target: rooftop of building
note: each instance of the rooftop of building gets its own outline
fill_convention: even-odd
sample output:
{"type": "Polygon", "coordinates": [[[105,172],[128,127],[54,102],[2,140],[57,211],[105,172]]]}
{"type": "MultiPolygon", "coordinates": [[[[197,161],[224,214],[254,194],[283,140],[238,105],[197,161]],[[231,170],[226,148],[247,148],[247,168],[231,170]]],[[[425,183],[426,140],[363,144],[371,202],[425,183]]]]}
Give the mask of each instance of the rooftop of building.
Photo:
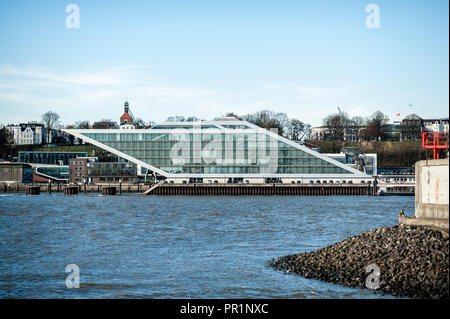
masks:
{"type": "Polygon", "coordinates": [[[132,118],[130,114],[129,114],[126,110],[120,118],[121,120],[124,119],[131,119],[132,121],[132,118]]]}

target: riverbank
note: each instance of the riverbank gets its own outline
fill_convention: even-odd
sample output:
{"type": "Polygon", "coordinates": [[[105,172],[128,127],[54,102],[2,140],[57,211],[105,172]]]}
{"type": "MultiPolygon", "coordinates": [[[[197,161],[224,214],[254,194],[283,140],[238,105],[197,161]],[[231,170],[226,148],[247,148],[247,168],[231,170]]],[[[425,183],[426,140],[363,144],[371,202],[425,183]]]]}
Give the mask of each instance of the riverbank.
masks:
{"type": "Polygon", "coordinates": [[[286,256],[271,261],[267,263],[275,269],[297,274],[306,278],[311,278],[351,287],[366,287],[366,278],[371,274],[366,272],[366,267],[374,263],[380,268],[379,289],[384,292],[396,296],[403,296],[417,298],[449,298],[449,239],[444,237],[440,232],[421,227],[407,226],[394,226],[370,230],[359,235],[348,238],[342,241],[315,251],[286,256]]]}

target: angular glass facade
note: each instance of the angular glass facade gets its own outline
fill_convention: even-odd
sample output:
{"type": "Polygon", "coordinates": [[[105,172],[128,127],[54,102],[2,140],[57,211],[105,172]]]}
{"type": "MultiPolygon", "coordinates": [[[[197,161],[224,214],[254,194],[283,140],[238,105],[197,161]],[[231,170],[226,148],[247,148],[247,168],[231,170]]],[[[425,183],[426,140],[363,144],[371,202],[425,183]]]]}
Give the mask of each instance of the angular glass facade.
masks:
{"type": "Polygon", "coordinates": [[[263,174],[316,175],[354,174],[358,172],[336,161],[266,130],[261,129],[243,121],[233,121],[224,123],[210,122],[189,126],[185,122],[183,126],[170,123],[166,123],[148,130],[67,130],[67,132],[112,152],[116,151],[118,156],[128,155],[127,159],[140,165],[147,164],[149,169],[156,168],[169,175],[223,175],[238,174],[259,176],[263,174]]]}
{"type": "Polygon", "coordinates": [[[68,181],[69,179],[69,166],[38,166],[40,167],[36,167],[36,173],[44,177],[53,178],[51,179],[59,180],[63,180],[68,181]]]}

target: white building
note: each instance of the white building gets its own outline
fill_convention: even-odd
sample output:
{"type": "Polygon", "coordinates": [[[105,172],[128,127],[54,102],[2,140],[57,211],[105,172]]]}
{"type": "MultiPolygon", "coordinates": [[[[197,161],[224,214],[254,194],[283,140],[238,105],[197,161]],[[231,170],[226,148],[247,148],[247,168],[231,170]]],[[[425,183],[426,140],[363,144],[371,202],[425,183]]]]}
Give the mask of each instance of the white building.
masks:
{"type": "MultiPolygon", "coordinates": [[[[320,127],[313,127],[310,129],[309,136],[309,140],[314,141],[324,141],[331,140],[329,127],[322,126],[320,127]]],[[[351,142],[355,142],[359,141],[359,131],[364,127],[360,126],[349,126],[345,128],[344,127],[343,140],[346,141],[351,142]]]]}
{"type": "Polygon", "coordinates": [[[328,130],[324,127],[312,127],[309,132],[309,140],[319,141],[323,141],[325,138],[325,134],[327,131],[328,130]]]}
{"type": "Polygon", "coordinates": [[[448,132],[449,130],[449,119],[447,118],[445,119],[424,119],[423,122],[424,131],[431,132],[448,132]]]}
{"type": "Polygon", "coordinates": [[[24,145],[41,144],[43,141],[44,127],[42,124],[34,123],[23,123],[18,125],[11,125],[7,127],[13,135],[14,140],[14,144],[19,145],[24,145]]]}

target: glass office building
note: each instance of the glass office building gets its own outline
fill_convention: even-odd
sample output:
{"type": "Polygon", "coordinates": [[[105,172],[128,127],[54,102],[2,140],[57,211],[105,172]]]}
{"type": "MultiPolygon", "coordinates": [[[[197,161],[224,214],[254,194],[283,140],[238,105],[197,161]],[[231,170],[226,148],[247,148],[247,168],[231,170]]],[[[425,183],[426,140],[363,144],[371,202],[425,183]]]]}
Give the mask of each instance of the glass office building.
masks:
{"type": "Polygon", "coordinates": [[[283,137],[269,130],[262,129],[250,123],[232,118],[220,118],[216,121],[186,122],[174,122],[157,125],[150,129],[122,130],[113,129],[105,130],[96,130],[92,129],[80,130],[67,129],[66,132],[89,143],[93,144],[152,172],[167,178],[224,178],[228,177],[261,178],[273,177],[288,178],[338,177],[355,178],[365,178],[369,176],[357,170],[283,137]]]}
{"type": "Polygon", "coordinates": [[[82,157],[86,157],[88,153],[84,152],[50,152],[28,151],[22,151],[18,153],[18,162],[26,163],[41,164],[69,165],[69,160],[73,158],[82,157]]]}

